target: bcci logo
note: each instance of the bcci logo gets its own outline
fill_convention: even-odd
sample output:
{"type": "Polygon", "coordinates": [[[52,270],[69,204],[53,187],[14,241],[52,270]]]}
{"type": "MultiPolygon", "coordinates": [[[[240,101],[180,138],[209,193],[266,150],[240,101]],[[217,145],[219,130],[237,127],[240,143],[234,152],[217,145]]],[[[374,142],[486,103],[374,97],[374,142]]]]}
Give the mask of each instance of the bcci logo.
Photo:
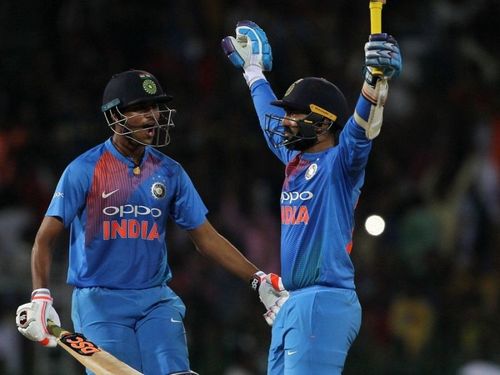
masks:
{"type": "Polygon", "coordinates": [[[155,83],[150,79],[147,79],[143,81],[143,87],[146,92],[151,95],[157,94],[156,93],[157,91],[157,87],[155,83]]]}
{"type": "Polygon", "coordinates": [[[303,80],[303,78],[302,78],[298,80],[293,83],[289,87],[286,91],[284,96],[286,97],[287,96],[291,93],[297,84],[303,80]]]}
{"type": "Polygon", "coordinates": [[[310,180],[316,174],[318,167],[316,163],[314,163],[310,165],[306,172],[305,177],[306,180],[310,180]]]}
{"type": "Polygon", "coordinates": [[[160,199],[165,197],[166,193],[166,188],[164,184],[160,182],[156,182],[152,185],[151,190],[152,194],[155,199],[160,199]]]}

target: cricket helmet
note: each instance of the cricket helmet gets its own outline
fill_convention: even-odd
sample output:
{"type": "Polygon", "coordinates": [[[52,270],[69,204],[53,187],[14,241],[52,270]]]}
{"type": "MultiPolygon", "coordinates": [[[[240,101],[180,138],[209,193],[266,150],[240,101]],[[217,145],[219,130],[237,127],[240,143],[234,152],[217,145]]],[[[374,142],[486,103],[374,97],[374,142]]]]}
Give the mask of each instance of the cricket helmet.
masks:
{"type": "Polygon", "coordinates": [[[335,85],[324,78],[312,77],[306,77],[295,81],[287,90],[282,99],[273,101],[269,104],[285,109],[288,112],[296,112],[306,114],[306,118],[297,122],[299,129],[298,133],[292,136],[286,136],[284,129],[280,130],[275,126],[271,127],[273,121],[279,121],[280,125],[286,117],[274,115],[267,115],[267,122],[266,131],[271,134],[281,136],[281,140],[274,145],[277,147],[284,146],[293,150],[303,150],[308,148],[317,143],[317,138],[326,121],[329,125],[324,131],[331,131],[335,136],[338,143],[338,136],[344,125],[347,119],[347,102],[341,90],[335,85]]]}
{"type": "Polygon", "coordinates": [[[157,115],[154,116],[154,123],[150,127],[155,129],[155,139],[151,145],[155,147],[164,146],[170,142],[169,128],[174,126],[172,119],[175,110],[170,108],[165,104],[172,99],[172,96],[166,94],[156,77],[147,71],[133,69],[113,75],[107,84],[104,90],[101,109],[109,126],[116,134],[120,134],[141,144],[145,144],[134,137],[134,133],[145,129],[132,130],[127,127],[127,122],[130,117],[124,115],[128,108],[137,106],[158,105],[157,115]],[[121,126],[123,131],[118,133],[115,125],[121,126]]]}

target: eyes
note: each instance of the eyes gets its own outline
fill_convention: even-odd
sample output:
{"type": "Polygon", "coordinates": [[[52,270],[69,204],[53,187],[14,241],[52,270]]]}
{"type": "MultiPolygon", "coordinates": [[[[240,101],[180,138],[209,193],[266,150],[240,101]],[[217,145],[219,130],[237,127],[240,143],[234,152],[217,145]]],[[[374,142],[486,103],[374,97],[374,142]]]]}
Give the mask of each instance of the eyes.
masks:
{"type": "Polygon", "coordinates": [[[297,122],[306,118],[307,116],[308,115],[298,112],[287,111],[284,118],[283,125],[293,126],[297,126],[297,122]]]}
{"type": "Polygon", "coordinates": [[[131,113],[138,114],[144,114],[149,113],[152,111],[158,111],[159,109],[158,105],[154,104],[155,105],[134,105],[129,107],[125,109],[125,114],[131,113]]]}
{"type": "Polygon", "coordinates": [[[298,120],[302,119],[306,117],[306,114],[296,111],[286,111],[285,117],[290,118],[288,119],[298,120]]]}

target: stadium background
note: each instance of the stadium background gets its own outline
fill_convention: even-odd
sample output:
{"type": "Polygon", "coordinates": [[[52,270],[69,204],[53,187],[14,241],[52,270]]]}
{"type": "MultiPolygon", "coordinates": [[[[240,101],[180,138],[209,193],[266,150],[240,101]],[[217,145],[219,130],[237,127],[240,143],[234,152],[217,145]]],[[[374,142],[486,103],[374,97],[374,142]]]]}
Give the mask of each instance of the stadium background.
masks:
{"type": "MultiPolygon", "coordinates": [[[[266,30],[274,51],[274,71],[267,75],[279,96],[298,77],[320,75],[339,84],[353,107],[362,82],[363,46],[369,33],[368,1],[231,1],[215,0],[193,1],[23,1],[1,0],[0,13],[0,373],[8,375],[29,374],[82,374],[80,367],[60,350],[46,350],[22,338],[15,329],[15,308],[28,300],[31,291],[29,256],[34,235],[64,166],[80,153],[110,136],[99,109],[103,87],[113,73],[136,67],[152,71],[175,97],[172,106],[178,110],[172,143],[164,151],[184,165],[210,210],[209,220],[263,270],[279,272],[279,195],[284,169],[265,147],[243,78],[226,60],[218,45],[223,36],[234,33],[234,24],[241,19],[252,19],[266,30]]],[[[500,366],[500,241],[499,170],[500,166],[499,35],[500,3],[496,0],[389,1],[383,12],[383,29],[396,36],[403,50],[404,73],[391,87],[382,134],[375,142],[357,212],[353,252],[358,290],[364,310],[362,330],[349,355],[344,374],[456,374],[466,365],[481,363],[500,366]],[[370,237],[363,229],[364,218],[374,212],[386,218],[386,231],[379,237],[370,237]]],[[[270,332],[261,316],[263,308],[242,282],[197,254],[186,235],[172,226],[169,240],[174,279],[172,285],[188,306],[186,321],[193,369],[204,375],[263,375],[270,332]]],[[[51,287],[62,322],[69,327],[70,288],[65,285],[66,237],[57,246],[51,287]]]]}

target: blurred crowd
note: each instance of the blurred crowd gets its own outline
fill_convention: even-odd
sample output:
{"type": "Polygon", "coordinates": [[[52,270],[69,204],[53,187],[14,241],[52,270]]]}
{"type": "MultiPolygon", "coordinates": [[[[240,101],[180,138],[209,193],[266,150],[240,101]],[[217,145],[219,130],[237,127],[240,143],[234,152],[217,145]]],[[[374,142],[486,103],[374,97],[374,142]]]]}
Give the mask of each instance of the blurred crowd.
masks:
{"type": "MultiPolygon", "coordinates": [[[[339,85],[353,109],[362,83],[363,47],[369,33],[368,1],[264,0],[231,1],[217,0],[183,1],[54,0],[45,2],[2,0],[0,7],[0,229],[0,340],[0,374],[81,374],[83,370],[62,351],[44,349],[20,336],[15,328],[15,309],[30,298],[31,284],[29,257],[34,236],[62,170],[74,157],[111,135],[100,112],[102,90],[112,74],[132,68],[148,70],[157,76],[167,92],[175,96],[171,106],[177,110],[171,144],[162,150],[184,165],[208,207],[210,221],[264,271],[279,273],[279,196],[284,168],[265,146],[243,77],[229,63],[220,48],[221,37],[233,34],[236,21],[249,18],[264,28],[273,48],[274,70],[266,75],[280,97],[292,81],[305,76],[323,76],[339,85]]],[[[500,37],[495,24],[500,17],[499,0],[407,0],[388,2],[383,11],[383,28],[399,40],[404,62],[402,76],[391,84],[382,132],[374,145],[357,211],[352,255],[363,314],[362,328],[348,358],[344,374],[480,374],[500,374],[500,37]],[[376,238],[362,228],[366,216],[376,213],[386,219],[386,231],[376,238]]],[[[186,325],[193,369],[204,375],[264,375],[270,331],[261,315],[263,308],[245,284],[198,254],[184,232],[173,226],[169,230],[169,258],[174,276],[171,286],[187,304],[186,325]]],[[[50,287],[64,325],[72,328],[69,314],[71,289],[66,283],[67,237],[57,245],[50,287]]]]}

